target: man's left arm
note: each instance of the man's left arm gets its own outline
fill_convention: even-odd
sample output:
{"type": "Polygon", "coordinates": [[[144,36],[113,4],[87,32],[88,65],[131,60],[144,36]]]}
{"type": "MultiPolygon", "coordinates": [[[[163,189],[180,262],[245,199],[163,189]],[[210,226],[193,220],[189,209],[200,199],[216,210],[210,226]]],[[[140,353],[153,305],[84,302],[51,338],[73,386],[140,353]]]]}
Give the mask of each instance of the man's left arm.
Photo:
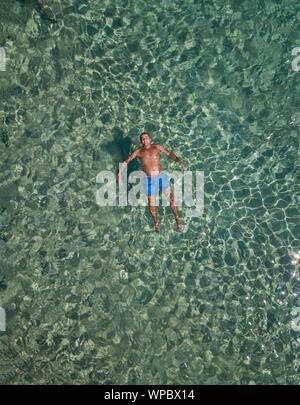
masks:
{"type": "Polygon", "coordinates": [[[171,158],[175,161],[179,163],[183,170],[187,170],[186,169],[184,165],[178,157],[174,154],[166,149],[161,145],[158,144],[158,145],[160,152],[164,153],[165,154],[171,158]]]}

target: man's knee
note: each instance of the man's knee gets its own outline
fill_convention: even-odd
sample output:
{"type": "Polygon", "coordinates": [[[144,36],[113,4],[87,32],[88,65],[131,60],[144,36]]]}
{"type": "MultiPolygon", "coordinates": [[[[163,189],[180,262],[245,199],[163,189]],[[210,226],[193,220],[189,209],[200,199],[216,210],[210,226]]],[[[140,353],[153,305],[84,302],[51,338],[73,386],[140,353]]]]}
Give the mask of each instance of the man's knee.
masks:
{"type": "Polygon", "coordinates": [[[149,207],[154,207],[156,206],[155,202],[156,202],[155,196],[150,196],[149,198],[148,196],[148,201],[149,207]]]}
{"type": "Polygon", "coordinates": [[[170,187],[163,190],[163,191],[166,197],[170,200],[171,195],[172,197],[172,192],[170,187]]]}
{"type": "Polygon", "coordinates": [[[149,205],[149,209],[151,213],[156,213],[156,207],[152,205],[149,205]]]}
{"type": "Polygon", "coordinates": [[[167,189],[167,192],[165,193],[171,204],[174,203],[174,196],[171,189],[167,189]]]}

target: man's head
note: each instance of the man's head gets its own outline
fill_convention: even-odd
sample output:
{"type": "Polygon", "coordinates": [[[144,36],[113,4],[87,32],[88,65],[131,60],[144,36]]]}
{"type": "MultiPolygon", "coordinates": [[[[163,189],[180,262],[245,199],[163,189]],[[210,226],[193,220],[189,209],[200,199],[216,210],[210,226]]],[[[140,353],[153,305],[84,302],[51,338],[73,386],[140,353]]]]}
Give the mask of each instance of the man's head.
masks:
{"type": "Polygon", "coordinates": [[[140,141],[143,146],[146,146],[151,144],[151,138],[149,134],[144,132],[140,135],[140,141]]]}

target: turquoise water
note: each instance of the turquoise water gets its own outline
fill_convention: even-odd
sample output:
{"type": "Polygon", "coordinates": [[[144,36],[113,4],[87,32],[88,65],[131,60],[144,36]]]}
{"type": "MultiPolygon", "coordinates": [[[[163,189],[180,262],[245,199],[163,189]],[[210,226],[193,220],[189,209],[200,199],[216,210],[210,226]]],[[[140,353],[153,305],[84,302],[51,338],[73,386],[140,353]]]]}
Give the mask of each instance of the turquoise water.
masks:
{"type": "MultiPolygon", "coordinates": [[[[0,332],[0,384],[299,384],[299,355],[300,333],[291,327],[293,309],[299,306],[299,259],[294,256],[300,249],[299,222],[299,73],[292,69],[292,49],[299,46],[299,0],[273,1],[112,0],[106,1],[46,0],[58,19],[56,24],[46,18],[34,2],[7,0],[0,9],[0,46],[6,51],[6,72],[0,72],[0,253],[0,305],[6,312],[6,332],[0,332]],[[161,234],[157,235],[147,207],[100,207],[96,202],[96,176],[100,170],[118,170],[119,163],[139,145],[139,133],[148,131],[155,142],[160,143],[177,155],[191,171],[204,171],[205,205],[202,217],[185,217],[185,207],[178,208],[184,230],[179,232],[169,207],[158,207],[161,234]]],[[[163,167],[169,170],[180,169],[176,163],[164,156],[163,167]]]]}

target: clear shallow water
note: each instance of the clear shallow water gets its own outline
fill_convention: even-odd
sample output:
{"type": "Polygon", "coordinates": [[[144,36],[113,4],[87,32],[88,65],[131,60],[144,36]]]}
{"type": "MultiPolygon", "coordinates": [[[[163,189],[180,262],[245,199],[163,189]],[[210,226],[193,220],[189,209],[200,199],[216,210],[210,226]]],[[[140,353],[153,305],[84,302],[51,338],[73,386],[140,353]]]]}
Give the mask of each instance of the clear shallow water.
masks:
{"type": "MultiPolygon", "coordinates": [[[[58,19],[57,25],[42,18],[33,4],[10,0],[0,7],[0,46],[6,48],[7,72],[0,72],[1,163],[0,180],[0,304],[7,312],[7,332],[0,332],[0,383],[6,384],[299,384],[299,333],[291,328],[292,310],[299,305],[299,265],[292,255],[299,250],[299,155],[299,73],[292,70],[292,49],[299,45],[299,1],[183,1],[63,1],[48,1],[58,19]],[[101,170],[117,170],[119,163],[138,145],[140,132],[145,131],[182,159],[189,170],[203,170],[205,174],[205,211],[201,218],[184,217],[185,208],[179,209],[185,231],[179,234],[170,209],[160,207],[161,235],[156,235],[148,209],[143,207],[99,207],[96,203],[96,175],[101,170]]],[[[174,162],[163,157],[163,166],[170,170],[178,168],[174,162]]]]}

